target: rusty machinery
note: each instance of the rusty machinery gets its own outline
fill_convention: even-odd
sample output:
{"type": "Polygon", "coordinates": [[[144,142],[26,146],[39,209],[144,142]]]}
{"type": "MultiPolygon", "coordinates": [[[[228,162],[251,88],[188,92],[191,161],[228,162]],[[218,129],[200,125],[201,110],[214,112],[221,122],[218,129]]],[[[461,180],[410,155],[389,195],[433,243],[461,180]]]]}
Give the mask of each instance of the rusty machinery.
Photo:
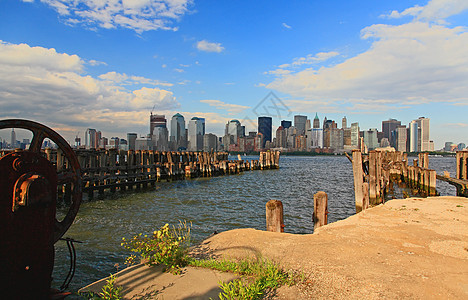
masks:
{"type": "Polygon", "coordinates": [[[74,152],[66,141],[57,133],[44,125],[28,120],[11,119],[9,120],[0,120],[0,129],[11,128],[19,128],[31,131],[33,135],[30,146],[28,150],[16,150],[0,157],[0,297],[4,299],[47,299],[51,297],[51,284],[54,261],[54,244],[61,238],[71,225],[78,211],[82,199],[81,172],[79,163],[74,152]],[[46,138],[52,140],[64,154],[68,163],[66,168],[57,173],[57,167],[47,159],[41,150],[43,142],[46,138]],[[66,185],[71,186],[71,199],[68,211],[62,220],[56,220],[57,186],[66,185]]]}

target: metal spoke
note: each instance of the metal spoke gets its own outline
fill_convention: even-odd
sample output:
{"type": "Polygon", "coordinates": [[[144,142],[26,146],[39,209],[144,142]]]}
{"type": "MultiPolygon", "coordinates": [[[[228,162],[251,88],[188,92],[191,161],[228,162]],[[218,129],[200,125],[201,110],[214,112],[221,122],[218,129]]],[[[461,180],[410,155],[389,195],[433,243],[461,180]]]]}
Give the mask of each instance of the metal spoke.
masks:
{"type": "Polygon", "coordinates": [[[46,137],[43,131],[39,130],[34,130],[33,132],[33,136],[29,149],[29,151],[34,152],[40,152],[41,150],[43,141],[46,137]]]}

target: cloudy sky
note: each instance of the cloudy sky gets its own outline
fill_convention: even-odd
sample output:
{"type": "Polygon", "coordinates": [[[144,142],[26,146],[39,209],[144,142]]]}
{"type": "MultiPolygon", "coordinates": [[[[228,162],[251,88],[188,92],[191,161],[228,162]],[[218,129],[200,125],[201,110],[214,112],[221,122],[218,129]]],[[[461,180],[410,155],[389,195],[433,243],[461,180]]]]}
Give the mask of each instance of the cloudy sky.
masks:
{"type": "Polygon", "coordinates": [[[0,0],[0,118],[23,118],[38,121],[55,129],[70,141],[89,127],[101,130],[106,137],[118,136],[124,138],[127,132],[149,133],[149,112],[165,114],[169,118],[178,111],[188,119],[194,116],[206,118],[208,132],[222,134],[226,121],[239,118],[252,131],[259,115],[274,116],[273,126],[277,127],[281,119],[292,119],[295,114],[336,120],[340,125],[342,116],[347,116],[348,123],[359,122],[361,129],[381,128],[381,121],[396,118],[404,124],[423,116],[431,119],[431,138],[440,149],[446,141],[468,143],[468,0],[385,1],[365,0],[356,1],[340,0],[291,1],[269,0],[246,1],[129,0],[0,0]]]}

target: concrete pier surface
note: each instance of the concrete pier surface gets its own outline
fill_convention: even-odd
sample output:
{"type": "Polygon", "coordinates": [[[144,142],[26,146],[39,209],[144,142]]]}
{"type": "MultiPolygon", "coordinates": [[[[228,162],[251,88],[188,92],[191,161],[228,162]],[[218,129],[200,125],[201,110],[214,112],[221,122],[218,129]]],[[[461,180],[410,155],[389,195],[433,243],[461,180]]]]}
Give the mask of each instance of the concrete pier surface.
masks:
{"type": "MultiPolygon", "coordinates": [[[[194,249],[192,253],[212,257],[233,259],[251,257],[263,257],[274,261],[286,268],[302,272],[306,278],[305,282],[296,286],[280,288],[274,298],[279,299],[434,299],[468,299],[468,198],[458,197],[430,197],[392,200],[340,221],[318,228],[314,234],[304,235],[270,232],[251,229],[239,229],[223,232],[213,236],[194,249]]],[[[217,295],[216,285],[219,280],[229,281],[235,277],[229,274],[217,273],[209,278],[206,274],[207,270],[190,268],[190,273],[177,276],[169,274],[169,282],[161,282],[160,270],[148,271],[148,267],[139,265],[131,271],[137,272],[132,280],[120,276],[116,283],[123,285],[126,300],[154,292],[154,299],[208,299],[217,295]],[[195,278],[206,280],[207,287],[202,288],[195,278]],[[169,295],[170,288],[178,293],[169,295]],[[220,274],[231,276],[222,278],[220,274]]],[[[284,218],[286,228],[289,220],[284,218]]],[[[87,289],[95,290],[92,285],[87,289]]]]}

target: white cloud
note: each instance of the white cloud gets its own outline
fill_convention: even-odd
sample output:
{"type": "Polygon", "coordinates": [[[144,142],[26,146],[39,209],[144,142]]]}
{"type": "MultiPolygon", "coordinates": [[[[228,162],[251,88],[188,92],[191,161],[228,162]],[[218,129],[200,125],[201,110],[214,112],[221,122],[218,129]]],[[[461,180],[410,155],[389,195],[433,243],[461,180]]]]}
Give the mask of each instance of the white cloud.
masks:
{"type": "Polygon", "coordinates": [[[406,9],[401,13],[395,10],[385,17],[392,18],[399,18],[407,16],[412,16],[419,20],[432,22],[433,21],[439,22],[446,18],[460,13],[467,9],[468,9],[468,1],[464,0],[430,0],[427,5],[422,7],[418,5],[406,9]]]}
{"type": "Polygon", "coordinates": [[[231,104],[218,100],[200,100],[201,103],[205,103],[211,106],[213,106],[219,109],[222,109],[227,111],[231,114],[236,114],[242,112],[251,107],[235,104],[231,104]]]}
{"type": "Polygon", "coordinates": [[[282,25],[284,27],[288,29],[292,29],[293,28],[289,25],[283,22],[282,25]]]}
{"type": "MultiPolygon", "coordinates": [[[[151,30],[178,30],[170,24],[175,20],[177,20],[189,11],[189,7],[193,1],[191,0],[124,0],[120,1],[114,0],[94,0],[90,1],[84,0],[39,0],[56,10],[66,23],[73,25],[81,23],[88,27],[99,27],[109,29],[120,27],[130,29],[140,33],[151,30]]],[[[34,2],[32,0],[25,2],[34,2]]]]}
{"type": "Polygon", "coordinates": [[[219,53],[223,51],[224,50],[224,46],[223,48],[220,43],[216,43],[205,41],[207,40],[203,40],[197,42],[196,46],[198,50],[208,52],[215,52],[219,53]]]}
{"type": "Polygon", "coordinates": [[[361,35],[363,39],[372,39],[373,43],[370,49],[337,65],[315,69],[311,68],[292,74],[279,77],[266,87],[298,97],[303,97],[307,99],[325,99],[332,102],[339,101],[366,104],[382,101],[383,105],[391,108],[392,103],[417,104],[441,101],[456,103],[468,103],[468,57],[465,52],[468,47],[468,32],[462,27],[451,28],[419,22],[410,23],[397,26],[379,24],[370,26],[362,30],[361,35]]]}
{"type": "Polygon", "coordinates": [[[330,52],[321,52],[314,55],[310,54],[304,57],[295,58],[292,63],[288,63],[284,64],[278,66],[278,69],[265,72],[263,74],[280,75],[286,75],[291,73],[293,71],[285,69],[292,68],[296,68],[305,65],[310,65],[320,63],[339,55],[340,52],[332,51],[330,52]]]}
{"type": "Polygon", "coordinates": [[[0,41],[0,96],[0,112],[1,118],[23,118],[35,120],[62,128],[81,128],[90,126],[99,127],[104,131],[118,131],[122,133],[127,132],[129,125],[140,123],[139,117],[143,112],[147,115],[149,110],[155,105],[157,110],[168,110],[179,106],[172,92],[154,87],[139,87],[135,89],[130,88],[132,84],[139,85],[145,83],[155,86],[158,81],[138,76],[131,76],[114,72],[110,72],[97,77],[93,77],[84,73],[83,68],[84,60],[77,56],[63,53],[58,53],[53,49],[49,49],[22,44],[18,45],[5,43],[0,41]],[[119,119],[122,115],[133,116],[134,120],[130,123],[126,123],[119,119]],[[113,122],[103,122],[111,118],[113,122]],[[99,116],[107,117],[99,120],[99,116]]]}

